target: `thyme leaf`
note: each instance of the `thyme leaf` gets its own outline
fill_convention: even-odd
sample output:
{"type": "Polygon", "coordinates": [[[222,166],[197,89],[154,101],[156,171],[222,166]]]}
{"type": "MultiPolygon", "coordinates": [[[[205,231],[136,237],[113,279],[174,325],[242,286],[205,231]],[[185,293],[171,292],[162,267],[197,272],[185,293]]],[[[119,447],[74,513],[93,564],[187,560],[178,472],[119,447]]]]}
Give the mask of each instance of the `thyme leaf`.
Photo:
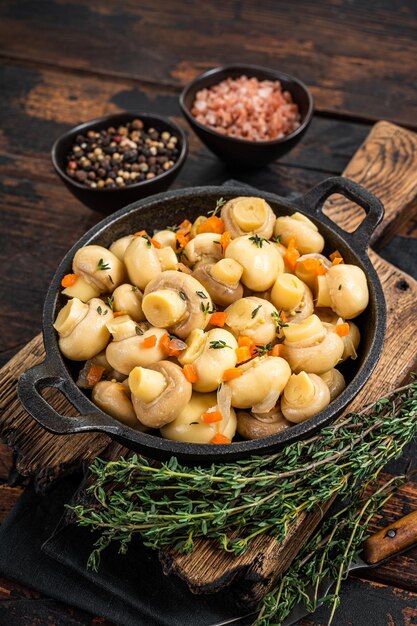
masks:
{"type": "Polygon", "coordinates": [[[270,243],[270,241],[256,234],[251,237],[249,237],[249,240],[252,241],[253,244],[259,248],[262,248],[264,243],[270,243]]]}
{"type": "Polygon", "coordinates": [[[232,349],[231,346],[227,345],[225,341],[221,340],[214,340],[216,341],[212,341],[209,343],[209,347],[213,349],[221,349],[226,347],[232,349]]]}
{"type": "Polygon", "coordinates": [[[261,309],[262,305],[262,304],[258,306],[251,312],[251,318],[254,319],[260,309],[261,309]]]}
{"type": "Polygon", "coordinates": [[[110,270],[111,268],[111,266],[107,263],[104,262],[103,258],[100,258],[97,266],[97,270],[110,270]]]}

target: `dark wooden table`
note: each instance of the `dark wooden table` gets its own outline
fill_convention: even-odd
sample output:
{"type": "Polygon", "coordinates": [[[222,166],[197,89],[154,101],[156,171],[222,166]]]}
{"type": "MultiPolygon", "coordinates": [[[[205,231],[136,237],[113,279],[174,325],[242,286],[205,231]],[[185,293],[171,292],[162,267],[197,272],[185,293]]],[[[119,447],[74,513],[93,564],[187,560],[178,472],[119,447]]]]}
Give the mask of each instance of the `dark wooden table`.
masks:
{"type": "MultiPolygon", "coordinates": [[[[412,129],[417,129],[417,3],[413,0],[329,0],[314,2],[310,0],[229,1],[131,0],[4,0],[0,2],[1,107],[0,158],[1,212],[0,267],[0,366],[40,331],[44,295],[57,264],[68,248],[101,217],[75,200],[53,173],[49,155],[51,144],[58,135],[78,122],[123,109],[154,112],[173,117],[182,125],[177,98],[183,84],[204,69],[227,62],[241,61],[275,67],[296,75],[310,85],[316,100],[316,115],[303,143],[280,161],[260,171],[247,173],[229,171],[190,134],[190,156],[174,186],[220,183],[232,177],[281,194],[305,190],[328,175],[340,173],[377,119],[388,119],[412,129]]],[[[381,584],[368,577],[347,582],[336,626],[417,626],[417,560],[408,579],[400,576],[393,560],[389,581],[381,584]]],[[[0,624],[107,625],[106,621],[59,603],[8,580],[0,579],[0,624]]],[[[11,453],[4,446],[0,448],[0,522],[21,493],[21,488],[6,485],[12,462],[11,453]]],[[[417,238],[417,224],[410,221],[401,236],[417,238]]],[[[381,252],[390,258],[401,243],[398,237],[381,252]]],[[[407,271],[407,257],[395,259],[407,271]]],[[[313,619],[304,621],[304,626],[320,624],[313,619]]],[[[417,445],[407,455],[415,456],[417,445]]]]}

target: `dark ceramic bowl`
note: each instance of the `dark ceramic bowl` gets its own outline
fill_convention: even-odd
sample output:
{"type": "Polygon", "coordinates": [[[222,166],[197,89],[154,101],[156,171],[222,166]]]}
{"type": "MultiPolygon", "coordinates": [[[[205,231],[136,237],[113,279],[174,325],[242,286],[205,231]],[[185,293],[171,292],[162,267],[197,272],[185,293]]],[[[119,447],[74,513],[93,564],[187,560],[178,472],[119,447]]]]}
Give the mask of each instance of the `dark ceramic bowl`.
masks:
{"type": "Polygon", "coordinates": [[[45,428],[57,434],[68,434],[91,431],[103,432],[127,446],[155,458],[166,458],[175,455],[185,461],[199,463],[243,458],[253,454],[264,454],[276,450],[281,446],[308,436],[336,418],[352,400],[367,381],[381,354],[384,339],[386,318],[384,296],[378,276],[367,254],[369,239],[383,215],[383,206],[374,196],[350,180],[339,177],[325,180],[305,195],[291,200],[268,193],[252,191],[267,201],[278,215],[292,214],[296,210],[306,215],[318,226],[326,241],[325,254],[338,249],[346,261],[361,267],[367,276],[370,297],[367,309],[355,320],[361,332],[361,343],[358,358],[343,363],[342,370],[348,384],[345,390],[326,408],[310,419],[270,437],[251,441],[236,441],[229,445],[192,444],[168,440],[154,434],[138,432],[119,422],[100,410],[75,383],[81,364],[65,359],[59,350],[57,334],[52,326],[58,312],[67,300],[61,293],[61,277],[70,272],[74,255],[79,248],[88,244],[97,244],[107,247],[116,239],[139,229],[164,229],[167,224],[180,223],[185,217],[193,220],[199,215],[209,213],[220,197],[227,199],[248,194],[248,186],[198,187],[167,192],[133,204],[104,220],[89,231],[71,248],[57,269],[46,298],[43,316],[43,332],[46,355],[45,362],[26,371],[19,380],[18,392],[25,409],[45,428]],[[354,233],[346,233],[321,212],[326,199],[334,193],[340,193],[365,209],[367,216],[354,233]],[[57,387],[80,413],[76,418],[58,414],[40,394],[45,387],[57,387]]]}
{"type": "Polygon", "coordinates": [[[148,113],[141,113],[123,112],[102,117],[76,126],[57,139],[51,150],[52,163],[58,175],[67,187],[82,203],[95,210],[108,214],[113,212],[137,200],[168,189],[177,176],[184,164],[188,151],[188,143],[184,131],[172,120],[148,113]],[[66,158],[74,142],[76,136],[81,133],[85,133],[91,130],[100,130],[113,126],[117,127],[137,118],[141,119],[147,128],[152,127],[161,132],[168,131],[178,138],[179,156],[173,167],[152,179],[138,182],[125,187],[113,189],[91,189],[69,177],[66,173],[66,158]]]}
{"type": "Polygon", "coordinates": [[[253,168],[261,167],[281,157],[292,149],[300,140],[306,131],[311,121],[313,113],[313,98],[307,86],[297,78],[275,70],[253,65],[229,65],[212,69],[198,76],[185,87],[180,97],[180,106],[185,117],[194,131],[205,145],[220,158],[230,164],[253,168]],[[261,80],[280,80],[283,89],[290,92],[295,103],[298,104],[301,116],[301,123],[298,129],[283,138],[269,141],[252,141],[230,137],[221,134],[198,122],[190,112],[197,92],[202,89],[213,86],[227,78],[238,78],[244,74],[250,77],[255,77],[261,80]]]}

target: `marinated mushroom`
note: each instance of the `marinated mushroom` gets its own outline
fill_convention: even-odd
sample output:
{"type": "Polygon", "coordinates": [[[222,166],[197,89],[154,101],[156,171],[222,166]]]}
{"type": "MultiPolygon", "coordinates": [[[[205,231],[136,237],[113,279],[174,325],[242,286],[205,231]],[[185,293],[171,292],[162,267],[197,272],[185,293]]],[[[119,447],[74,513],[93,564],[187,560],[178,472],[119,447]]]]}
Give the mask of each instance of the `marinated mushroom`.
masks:
{"type": "Polygon", "coordinates": [[[243,269],[235,260],[223,258],[215,263],[208,263],[202,262],[198,264],[194,270],[192,275],[196,279],[206,288],[212,299],[217,304],[225,307],[243,297],[243,287],[239,281],[242,275],[243,269]]]}
{"type": "Polygon", "coordinates": [[[78,275],[74,284],[70,286],[63,289],[61,293],[66,296],[72,298],[77,298],[83,302],[88,302],[91,298],[100,296],[101,290],[94,286],[88,283],[85,279],[78,275]]]}
{"type": "Polygon", "coordinates": [[[270,289],[274,283],[279,273],[284,271],[284,262],[282,257],[273,245],[267,240],[262,238],[257,235],[245,235],[232,240],[228,246],[225,253],[226,258],[233,259],[242,266],[243,270],[241,282],[251,290],[260,292],[270,289]]]}
{"type": "Polygon", "coordinates": [[[245,439],[252,440],[259,439],[277,434],[290,427],[291,423],[286,420],[279,407],[275,407],[267,413],[257,413],[241,411],[237,412],[237,432],[245,439]]]}
{"type": "Polygon", "coordinates": [[[122,283],[125,277],[125,269],[123,264],[109,249],[96,245],[88,245],[78,249],[74,256],[73,263],[73,272],[102,293],[105,292],[112,292],[118,285],[122,283]]]}
{"type": "Polygon", "coordinates": [[[124,260],[131,283],[143,291],[148,283],[161,273],[162,269],[158,256],[156,247],[153,245],[148,237],[139,235],[133,237],[124,254],[124,260]]]}
{"type": "Polygon", "coordinates": [[[330,401],[332,401],[345,389],[346,385],[345,380],[343,374],[338,370],[334,368],[325,373],[320,375],[320,377],[325,383],[328,386],[330,394],[330,401]]]}
{"type": "Polygon", "coordinates": [[[147,367],[135,367],[129,374],[129,385],[132,395],[132,402],[137,417],[142,424],[151,428],[160,428],[176,419],[189,402],[191,397],[192,391],[191,383],[186,380],[180,367],[169,361],[162,360],[147,367]]]}
{"type": "Polygon", "coordinates": [[[165,358],[165,352],[160,342],[161,338],[167,333],[164,330],[151,327],[147,324],[134,322],[128,315],[125,315],[114,318],[107,326],[113,337],[106,350],[106,357],[111,367],[127,376],[135,366],[148,366],[165,358]]]}
{"type": "Polygon", "coordinates": [[[324,255],[317,253],[309,253],[311,254],[306,254],[299,257],[296,262],[294,271],[296,276],[301,280],[314,292],[317,290],[317,279],[318,275],[323,275],[333,265],[324,255]]]}
{"type": "Polygon", "coordinates": [[[198,234],[186,244],[182,254],[184,260],[187,264],[192,265],[202,261],[220,260],[223,256],[222,248],[219,234],[211,233],[210,232],[198,234]]]}
{"type": "Polygon", "coordinates": [[[176,249],[176,235],[174,231],[166,229],[166,230],[157,231],[153,236],[153,239],[160,244],[161,248],[170,247],[174,252],[176,249]]]}
{"type": "Polygon", "coordinates": [[[275,405],[291,374],[291,370],[288,364],[283,358],[279,357],[268,356],[266,357],[258,357],[238,367],[238,370],[242,372],[240,376],[223,384],[231,390],[231,403],[234,408],[253,408],[254,412],[266,412],[271,409],[275,405]],[[266,400],[273,405],[267,408],[258,409],[266,400]]]}
{"type": "Polygon", "coordinates": [[[223,205],[221,212],[221,216],[225,225],[225,229],[230,233],[232,239],[248,234],[257,234],[263,238],[270,239],[272,235],[275,223],[276,217],[272,209],[264,199],[257,197],[238,197],[230,200],[223,205]]]}
{"type": "Polygon", "coordinates": [[[205,414],[218,410],[216,393],[210,393],[205,394],[193,392],[191,399],[181,412],[176,419],[160,429],[162,436],[168,439],[179,441],[204,444],[209,444],[215,435],[220,434],[232,440],[236,431],[236,414],[232,408],[227,421],[224,417],[221,421],[211,422],[204,422],[205,414]]]}
{"type": "Polygon", "coordinates": [[[178,259],[176,254],[173,249],[169,246],[165,247],[157,248],[157,255],[160,262],[162,271],[171,270],[176,270],[178,266],[178,259]]]}
{"type": "Polygon", "coordinates": [[[314,374],[303,371],[297,374],[292,374],[283,392],[281,400],[281,410],[285,418],[291,422],[298,423],[302,422],[310,418],[325,408],[330,402],[330,392],[326,383],[318,376],[314,374]]]}
{"type": "Polygon", "coordinates": [[[349,332],[341,336],[344,343],[344,351],[342,355],[342,362],[351,357],[354,361],[357,357],[357,349],[359,345],[361,336],[358,326],[352,321],[346,322],[332,311],[331,309],[317,309],[316,313],[326,327],[327,324],[333,330],[336,332],[345,322],[348,326],[349,332]]]}
{"type": "Polygon", "coordinates": [[[113,315],[111,308],[98,298],[93,298],[86,304],[77,298],[73,298],[60,310],[54,324],[55,329],[59,335],[59,346],[61,351],[66,357],[75,361],[81,361],[90,359],[105,348],[110,338],[110,334],[106,326],[106,322],[112,319],[113,315]]]}
{"type": "Polygon", "coordinates": [[[234,367],[237,361],[237,356],[235,351],[238,346],[236,339],[230,332],[221,328],[216,328],[205,332],[200,329],[195,329],[189,336],[186,341],[188,347],[181,354],[178,358],[179,362],[183,365],[192,364],[196,373],[197,380],[193,385],[193,389],[200,392],[209,392],[215,390],[221,383],[225,371],[234,367]]]}
{"type": "Polygon", "coordinates": [[[317,278],[318,283],[317,292],[317,307],[329,307],[342,318],[347,319],[351,319],[356,317],[365,310],[369,301],[369,294],[366,276],[362,269],[356,266],[348,264],[339,264],[330,268],[326,274],[317,278]]]}
{"type": "Polygon", "coordinates": [[[100,381],[92,388],[92,401],[103,411],[119,421],[135,429],[141,429],[141,425],[137,418],[131,401],[129,392],[122,383],[113,381],[100,381]]]}
{"type": "Polygon", "coordinates": [[[285,338],[281,348],[281,354],[288,362],[293,372],[298,373],[304,370],[309,373],[321,374],[331,369],[341,360],[344,349],[344,344],[340,336],[335,333],[331,328],[325,327],[317,316],[313,314],[304,320],[298,323],[291,323],[286,327],[282,328],[285,338]]]}
{"type": "Polygon", "coordinates": [[[125,236],[116,240],[110,245],[109,249],[120,261],[124,261],[124,255],[127,248],[131,242],[135,235],[130,234],[130,235],[125,236]]]}
{"type": "Polygon", "coordinates": [[[139,289],[136,286],[126,283],[116,288],[113,293],[113,310],[119,312],[124,312],[132,319],[137,322],[145,321],[145,316],[142,310],[142,303],[143,295],[139,289]]]}
{"type": "Polygon", "coordinates": [[[296,247],[302,255],[312,253],[321,253],[324,247],[324,239],[319,232],[317,227],[309,218],[298,212],[288,216],[281,216],[276,219],[274,230],[274,235],[280,237],[280,241],[286,246],[290,243],[290,239],[295,238],[296,243],[296,247]]]}
{"type": "Polygon", "coordinates": [[[291,317],[291,322],[300,321],[311,315],[314,310],[313,296],[309,288],[298,278],[292,274],[286,273],[279,274],[271,290],[271,301],[278,310],[283,309],[287,315],[291,317]]]}
{"type": "Polygon", "coordinates": [[[169,270],[160,274],[147,285],[142,303],[144,313],[149,322],[156,327],[165,329],[184,340],[194,329],[199,328],[203,329],[207,326],[213,306],[209,293],[202,284],[190,275],[177,271],[169,270]]]}
{"type": "Polygon", "coordinates": [[[253,296],[240,299],[225,309],[227,328],[237,337],[244,335],[250,337],[258,344],[266,344],[273,341],[276,336],[276,325],[275,320],[278,315],[276,308],[267,300],[253,296]]]}

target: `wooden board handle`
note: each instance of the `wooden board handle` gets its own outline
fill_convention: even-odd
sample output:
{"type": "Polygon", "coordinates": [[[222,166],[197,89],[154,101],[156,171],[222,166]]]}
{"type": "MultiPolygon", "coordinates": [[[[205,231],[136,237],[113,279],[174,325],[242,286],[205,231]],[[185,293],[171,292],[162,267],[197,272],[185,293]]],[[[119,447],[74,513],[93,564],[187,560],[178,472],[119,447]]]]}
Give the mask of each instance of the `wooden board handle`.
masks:
{"type": "Polygon", "coordinates": [[[363,546],[364,559],[370,565],[375,564],[388,558],[417,543],[417,510],[416,510],[394,522],[388,526],[380,530],[366,540],[363,546]]]}

